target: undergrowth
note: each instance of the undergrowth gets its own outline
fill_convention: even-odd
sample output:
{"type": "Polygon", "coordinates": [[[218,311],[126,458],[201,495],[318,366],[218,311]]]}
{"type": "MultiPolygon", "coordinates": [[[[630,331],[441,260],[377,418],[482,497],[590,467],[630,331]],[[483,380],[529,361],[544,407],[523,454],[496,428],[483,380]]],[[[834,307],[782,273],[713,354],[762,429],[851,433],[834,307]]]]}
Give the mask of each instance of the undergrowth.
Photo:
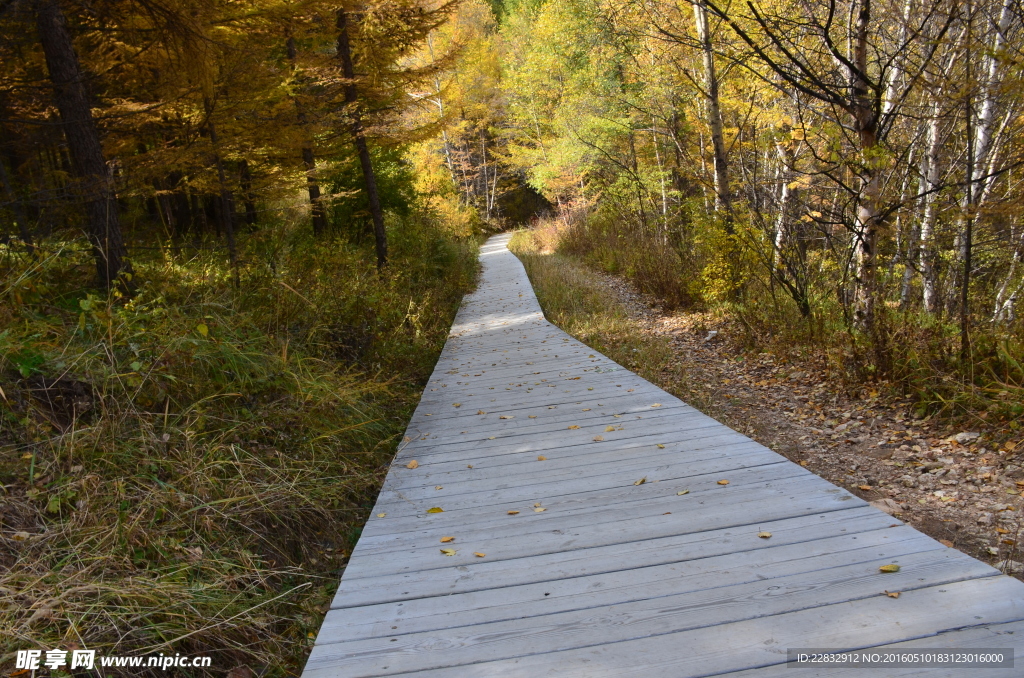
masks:
{"type": "Polygon", "coordinates": [[[89,648],[103,655],[173,654],[213,656],[212,669],[182,675],[219,675],[244,665],[260,676],[298,675],[416,399],[439,353],[460,300],[475,281],[475,242],[451,238],[424,218],[391,224],[392,260],[386,272],[378,275],[369,251],[341,240],[314,243],[298,228],[284,223],[247,235],[239,288],[235,290],[221,254],[155,248],[133,260],[139,292],[129,299],[90,291],[91,254],[81,241],[42,241],[34,253],[0,251],[0,484],[0,665],[9,666],[17,649],[89,648]]]}

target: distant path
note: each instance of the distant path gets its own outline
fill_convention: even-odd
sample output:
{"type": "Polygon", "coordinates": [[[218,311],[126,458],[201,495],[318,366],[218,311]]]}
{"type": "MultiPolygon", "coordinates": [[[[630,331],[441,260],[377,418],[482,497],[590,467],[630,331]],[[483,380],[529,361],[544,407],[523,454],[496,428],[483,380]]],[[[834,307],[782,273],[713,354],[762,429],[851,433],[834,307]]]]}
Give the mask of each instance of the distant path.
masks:
{"type": "Polygon", "coordinates": [[[508,235],[492,237],[482,249],[483,276],[478,291],[466,297],[368,523],[351,558],[303,675],[309,678],[409,675],[437,677],[680,677],[716,675],[768,676],[975,676],[990,678],[1024,675],[1024,584],[933,540],[687,405],[565,334],[545,320],[522,266],[507,249],[508,235]],[[785,666],[787,648],[1016,648],[1018,669],[796,669],[785,666]],[[899,573],[881,573],[880,565],[900,564],[899,573]]]}

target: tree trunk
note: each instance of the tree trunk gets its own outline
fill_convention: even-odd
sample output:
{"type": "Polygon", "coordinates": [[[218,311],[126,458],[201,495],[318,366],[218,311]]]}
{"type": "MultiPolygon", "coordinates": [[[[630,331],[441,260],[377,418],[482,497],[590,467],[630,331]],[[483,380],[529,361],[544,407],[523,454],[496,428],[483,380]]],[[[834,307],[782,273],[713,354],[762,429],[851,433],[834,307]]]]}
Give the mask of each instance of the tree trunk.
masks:
{"type": "MultiPolygon", "coordinates": [[[[326,210],[322,200],[316,169],[314,152],[311,146],[301,148],[301,154],[306,175],[308,196],[310,201],[312,222],[314,236],[319,236],[327,230],[327,221],[326,210]]],[[[287,41],[287,50],[288,56],[294,67],[297,57],[297,53],[294,38],[289,37],[287,41]]],[[[306,113],[297,97],[295,103],[299,125],[304,129],[307,123],[306,113]]]]}
{"type": "Polygon", "coordinates": [[[90,103],[78,57],[75,52],[65,16],[57,0],[37,0],[36,7],[37,27],[64,132],[72,158],[74,171],[81,180],[81,189],[84,197],[88,235],[94,252],[99,282],[109,290],[117,283],[130,287],[131,266],[128,260],[119,220],[119,213],[111,178],[103,153],[98,131],[93,120],[90,103]]]}
{"type": "Polygon", "coordinates": [[[12,206],[20,237],[23,242],[30,253],[34,253],[34,247],[31,232],[28,227],[27,213],[20,197],[16,193],[10,181],[4,161],[0,157],[0,180],[12,206]]]}
{"type": "Polygon", "coordinates": [[[708,119],[712,140],[714,163],[714,175],[716,198],[715,211],[731,211],[731,195],[728,181],[727,160],[720,103],[719,86],[712,47],[710,30],[706,5],[699,0],[693,4],[698,38],[702,50],[705,81],[705,93],[708,109],[708,119]]]}
{"type": "Polygon", "coordinates": [[[349,114],[351,118],[351,132],[359,158],[364,178],[365,187],[374,228],[377,263],[379,269],[386,266],[388,253],[386,235],[375,175],[363,128],[350,45],[346,12],[342,9],[337,12],[337,26],[338,32],[337,49],[342,65],[343,76],[348,81],[345,85],[345,100],[349,107],[349,114]]]}

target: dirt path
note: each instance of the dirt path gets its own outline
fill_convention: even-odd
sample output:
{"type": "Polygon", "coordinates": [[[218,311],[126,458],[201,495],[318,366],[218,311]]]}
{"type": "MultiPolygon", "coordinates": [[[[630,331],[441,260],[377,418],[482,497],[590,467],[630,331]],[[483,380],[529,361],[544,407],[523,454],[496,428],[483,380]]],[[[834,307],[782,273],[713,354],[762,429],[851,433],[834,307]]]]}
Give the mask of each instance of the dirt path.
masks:
{"type": "Polygon", "coordinates": [[[946,544],[1022,578],[1023,561],[1017,542],[1021,535],[1024,480],[1024,458],[1016,459],[1014,451],[1024,452],[1024,443],[1003,442],[997,427],[951,428],[944,423],[913,418],[909,409],[910,401],[882,393],[869,385],[856,394],[849,394],[850,387],[828,379],[822,360],[809,359],[796,365],[769,353],[745,352],[731,340],[731,327],[703,313],[663,313],[654,302],[617,277],[597,274],[598,282],[623,305],[645,331],[669,338],[676,358],[684,364],[688,383],[664,383],[660,385],[770,448],[946,544]]]}

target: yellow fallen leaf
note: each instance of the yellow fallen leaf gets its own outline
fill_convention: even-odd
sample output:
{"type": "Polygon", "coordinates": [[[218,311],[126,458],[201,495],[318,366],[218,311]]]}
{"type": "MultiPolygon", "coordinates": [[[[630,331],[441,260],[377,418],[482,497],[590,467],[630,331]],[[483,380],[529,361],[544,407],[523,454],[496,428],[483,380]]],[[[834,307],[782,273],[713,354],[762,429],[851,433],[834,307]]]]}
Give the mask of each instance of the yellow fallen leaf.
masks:
{"type": "Polygon", "coordinates": [[[542,456],[538,456],[537,459],[539,461],[544,461],[548,459],[545,456],[541,455],[542,456]]]}
{"type": "Polygon", "coordinates": [[[949,540],[945,539],[940,539],[939,542],[940,543],[949,548],[953,548],[953,542],[949,540]]]}
{"type": "Polygon", "coordinates": [[[415,469],[419,467],[418,461],[414,459],[409,462],[406,466],[407,468],[411,469],[415,469]]]}
{"type": "Polygon", "coordinates": [[[615,430],[615,427],[611,425],[607,425],[609,426],[606,426],[605,432],[611,432],[615,430]]]}
{"type": "Polygon", "coordinates": [[[722,485],[728,485],[730,481],[722,479],[724,480],[721,480],[717,481],[717,484],[722,485]]]}
{"type": "Polygon", "coordinates": [[[472,469],[473,467],[473,465],[467,465],[467,468],[472,469]]]}
{"type": "Polygon", "coordinates": [[[198,324],[195,329],[201,336],[206,337],[208,336],[209,332],[208,326],[204,324],[198,324]]]}
{"type": "Polygon", "coordinates": [[[528,415],[528,418],[532,419],[538,417],[535,415],[528,415]]]}
{"type": "Polygon", "coordinates": [[[657,444],[657,448],[661,449],[665,449],[665,445],[661,444],[657,444]]]}
{"type": "Polygon", "coordinates": [[[534,507],[538,507],[542,505],[540,504],[542,503],[538,502],[533,505],[534,507]]]}
{"type": "Polygon", "coordinates": [[[477,415],[485,415],[486,413],[486,412],[482,410],[478,410],[477,415]]]}
{"type": "Polygon", "coordinates": [[[872,486],[868,485],[859,485],[858,488],[859,489],[863,491],[869,491],[873,489],[872,486]]]}
{"type": "Polygon", "coordinates": [[[463,404],[459,403],[453,403],[453,407],[459,408],[463,404]]]}
{"type": "Polygon", "coordinates": [[[580,411],[584,412],[591,411],[591,408],[585,408],[580,411]]]}
{"type": "Polygon", "coordinates": [[[597,442],[604,441],[604,440],[603,436],[599,435],[593,438],[593,440],[597,442]]]}
{"type": "Polygon", "coordinates": [[[636,389],[627,389],[627,392],[632,392],[636,389]]]}
{"type": "Polygon", "coordinates": [[[480,558],[484,558],[486,555],[486,554],[478,552],[474,552],[473,555],[480,558]]]}
{"type": "Polygon", "coordinates": [[[441,544],[442,543],[448,543],[454,541],[455,537],[453,536],[445,536],[440,539],[441,544]]]}
{"type": "Polygon", "coordinates": [[[658,407],[661,407],[661,405],[660,403],[656,403],[650,406],[656,408],[658,407]]]}
{"type": "Polygon", "coordinates": [[[687,494],[691,491],[688,489],[687,489],[677,492],[677,496],[682,496],[687,494]]]}
{"type": "Polygon", "coordinates": [[[1000,534],[1008,534],[1010,531],[1003,528],[996,528],[996,532],[1000,534]]]}
{"type": "Polygon", "coordinates": [[[19,542],[25,541],[29,539],[30,535],[27,531],[20,531],[12,534],[12,539],[19,542]]]}
{"type": "Polygon", "coordinates": [[[638,486],[644,484],[646,481],[646,477],[644,477],[632,483],[634,486],[638,486]]]}
{"type": "Polygon", "coordinates": [[[594,390],[593,387],[590,387],[586,390],[590,391],[594,390]]]}
{"type": "Polygon", "coordinates": [[[440,551],[443,555],[448,556],[452,556],[456,555],[457,551],[454,549],[440,549],[440,551]]]}
{"type": "Polygon", "coordinates": [[[537,507],[532,510],[537,513],[546,511],[546,508],[542,507],[537,507]]]}
{"type": "Polygon", "coordinates": [[[498,418],[507,420],[512,419],[515,417],[513,416],[502,415],[498,418]]]}
{"type": "Polygon", "coordinates": [[[378,518],[382,518],[386,517],[386,513],[378,513],[377,516],[378,518]]]}
{"type": "Polygon", "coordinates": [[[890,564],[888,565],[884,565],[879,568],[880,571],[884,573],[895,573],[900,571],[900,566],[896,564],[890,564]]]}
{"type": "Polygon", "coordinates": [[[771,538],[772,534],[772,533],[765,531],[761,531],[763,532],[759,532],[757,536],[760,538],[766,539],[771,538]]]}
{"type": "Polygon", "coordinates": [[[439,507],[432,507],[425,512],[429,514],[434,514],[443,512],[443,509],[439,507]]]}
{"type": "Polygon", "coordinates": [[[808,465],[808,461],[804,460],[799,461],[799,465],[803,466],[807,466],[808,465]]]}
{"type": "Polygon", "coordinates": [[[443,488],[443,486],[435,486],[435,490],[442,490],[443,488]]]}
{"type": "Polygon", "coordinates": [[[581,428],[577,425],[571,425],[567,427],[569,428],[567,429],[573,430],[581,428]]]}
{"type": "Polygon", "coordinates": [[[487,439],[491,440],[495,439],[495,436],[492,436],[487,439]]]}
{"type": "Polygon", "coordinates": [[[515,515],[519,514],[519,511],[517,510],[509,510],[507,513],[510,515],[515,515]]]}
{"type": "Polygon", "coordinates": [[[891,598],[898,598],[901,594],[901,592],[897,591],[892,592],[885,590],[884,594],[891,598]]]}

